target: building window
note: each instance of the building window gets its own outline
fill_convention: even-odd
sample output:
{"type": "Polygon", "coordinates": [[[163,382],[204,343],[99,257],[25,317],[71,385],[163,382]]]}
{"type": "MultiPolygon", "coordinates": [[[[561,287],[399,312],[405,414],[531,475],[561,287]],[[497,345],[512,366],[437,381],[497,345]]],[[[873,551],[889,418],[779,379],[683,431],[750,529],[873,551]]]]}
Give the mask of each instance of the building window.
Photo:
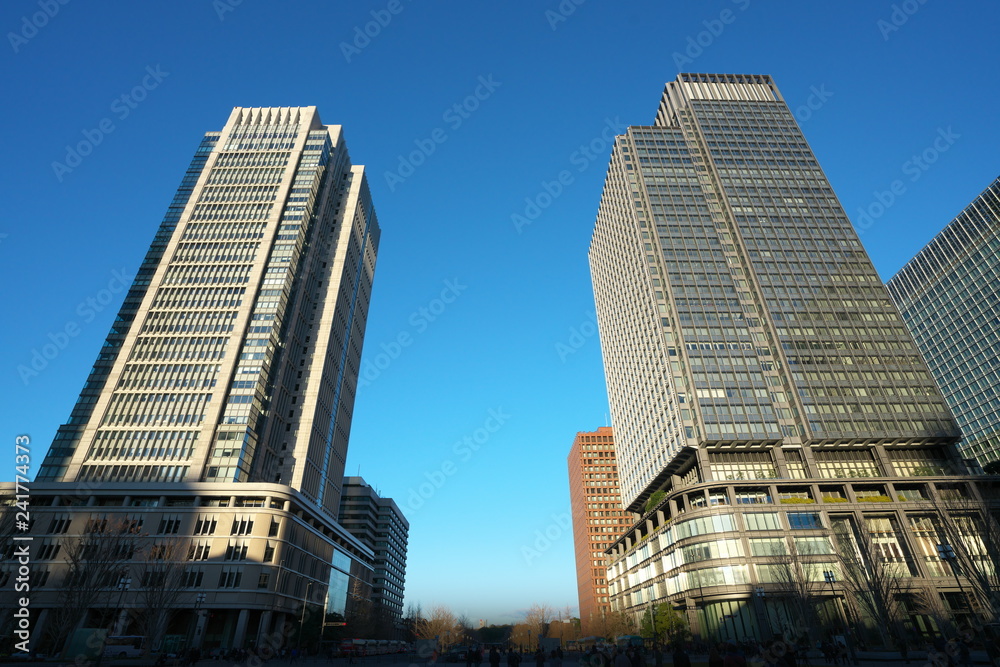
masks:
{"type": "Polygon", "coordinates": [[[766,489],[754,488],[737,488],[735,491],[736,504],[772,504],[772,499],[769,493],[766,489]]]}
{"type": "Polygon", "coordinates": [[[164,516],[159,523],[157,534],[176,534],[179,530],[181,522],[180,517],[176,515],[172,515],[170,516],[164,516]]]}
{"type": "Polygon", "coordinates": [[[241,582],[242,576],[242,568],[234,568],[224,567],[220,575],[218,586],[220,588],[238,588],[241,582]]]}
{"type": "Polygon", "coordinates": [[[192,543],[190,547],[189,546],[188,560],[208,560],[210,551],[210,542],[206,541],[198,542],[192,543]]]}
{"type": "Polygon", "coordinates": [[[202,584],[204,573],[201,569],[185,569],[182,580],[182,587],[187,588],[200,588],[202,584]]]}
{"type": "Polygon", "coordinates": [[[248,552],[248,544],[240,540],[235,541],[230,541],[227,547],[225,558],[225,560],[232,561],[236,561],[245,560],[248,552]]]}
{"type": "Polygon", "coordinates": [[[194,533],[196,535],[213,535],[216,529],[217,523],[217,518],[213,516],[212,517],[206,516],[200,516],[196,523],[194,533]]]}
{"type": "Polygon", "coordinates": [[[248,535],[252,533],[254,523],[252,519],[246,516],[237,516],[233,521],[231,531],[231,535],[248,535]]]}
{"type": "Polygon", "coordinates": [[[794,530],[805,529],[818,529],[823,527],[819,513],[801,513],[791,512],[787,514],[790,528],[794,530]]]}
{"type": "Polygon", "coordinates": [[[36,554],[36,560],[51,560],[56,558],[60,550],[60,543],[47,540],[41,544],[41,546],[36,554]]]}
{"type": "Polygon", "coordinates": [[[717,479],[728,480],[740,480],[771,479],[776,477],[776,470],[769,451],[747,451],[745,452],[709,452],[709,458],[713,473],[717,479]]]}
{"type": "Polygon", "coordinates": [[[747,530],[751,531],[766,530],[780,530],[781,528],[777,513],[748,513],[743,515],[747,530]]]}
{"type": "Polygon", "coordinates": [[[880,472],[869,450],[830,450],[814,449],[813,453],[819,477],[826,478],[842,478],[875,477],[880,476],[880,472]]]}

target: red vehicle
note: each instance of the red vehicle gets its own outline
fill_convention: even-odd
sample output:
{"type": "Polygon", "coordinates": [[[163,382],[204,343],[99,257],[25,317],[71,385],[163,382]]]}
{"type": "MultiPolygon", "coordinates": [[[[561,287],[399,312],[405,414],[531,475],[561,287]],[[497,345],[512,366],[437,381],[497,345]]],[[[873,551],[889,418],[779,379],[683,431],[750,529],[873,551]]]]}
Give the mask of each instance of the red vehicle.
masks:
{"type": "Polygon", "coordinates": [[[341,642],[339,651],[341,656],[349,656],[362,657],[368,655],[367,646],[369,640],[359,639],[346,639],[341,642]]]}

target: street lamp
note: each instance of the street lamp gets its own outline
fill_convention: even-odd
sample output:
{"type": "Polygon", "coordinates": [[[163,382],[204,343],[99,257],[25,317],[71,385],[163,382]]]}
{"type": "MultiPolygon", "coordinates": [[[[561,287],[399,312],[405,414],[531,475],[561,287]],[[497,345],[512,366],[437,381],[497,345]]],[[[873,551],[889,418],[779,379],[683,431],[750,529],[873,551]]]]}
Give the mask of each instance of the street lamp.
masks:
{"type": "Polygon", "coordinates": [[[186,649],[189,654],[191,650],[192,638],[199,624],[200,618],[199,609],[206,600],[208,596],[204,593],[198,593],[193,606],[194,614],[194,618],[189,630],[186,645],[186,649]]]}
{"type": "Polygon", "coordinates": [[[309,599],[309,595],[313,582],[309,581],[307,584],[305,598],[303,602],[302,610],[300,618],[300,622],[298,644],[299,653],[301,654],[302,644],[303,643],[304,625],[306,615],[306,611],[309,599]]]}
{"type": "MultiPolygon", "coordinates": [[[[959,577],[957,562],[957,555],[954,549],[950,544],[943,543],[937,545],[937,550],[940,558],[948,563],[955,578],[963,602],[971,614],[971,609],[968,605],[966,596],[959,577]]],[[[956,626],[960,626],[957,613],[952,613],[955,620],[956,626]]]]}
{"type": "MultiPolygon", "coordinates": [[[[842,615],[845,627],[845,634],[848,644],[848,648],[852,661],[856,665],[860,663],[855,652],[850,625],[848,621],[845,600],[845,608],[842,615]]],[[[831,594],[834,598],[834,604],[837,605],[837,599],[834,590],[834,584],[836,581],[836,571],[824,571],[824,581],[830,585],[831,594]]]]}
{"type": "Polygon", "coordinates": [[[769,634],[774,635],[774,629],[770,618],[766,600],[766,590],[762,587],[756,587],[754,591],[755,596],[760,602],[764,610],[764,615],[768,628],[769,634]]]}
{"type": "MultiPolygon", "coordinates": [[[[129,589],[132,579],[129,577],[121,576],[117,585],[117,587],[120,591],[118,602],[116,606],[116,612],[120,615],[122,609],[124,593],[129,589]]],[[[108,631],[106,631],[104,637],[101,642],[100,651],[96,663],[96,667],[100,667],[103,659],[107,644],[108,631]]],[[[120,618],[114,622],[114,632],[121,635],[120,618]]]]}
{"type": "Polygon", "coordinates": [[[132,581],[131,577],[121,577],[117,586],[120,592],[117,608],[119,618],[116,624],[116,634],[121,635],[124,631],[124,626],[121,617],[122,613],[123,599],[125,592],[129,590],[132,581]]]}

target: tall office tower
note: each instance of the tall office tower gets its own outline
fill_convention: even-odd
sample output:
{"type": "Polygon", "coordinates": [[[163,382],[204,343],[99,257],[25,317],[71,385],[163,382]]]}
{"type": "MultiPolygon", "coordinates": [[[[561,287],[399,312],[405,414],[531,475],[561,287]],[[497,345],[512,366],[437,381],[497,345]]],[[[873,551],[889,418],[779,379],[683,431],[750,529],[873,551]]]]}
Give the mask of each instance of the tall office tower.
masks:
{"type": "Polygon", "coordinates": [[[631,516],[622,509],[618,478],[613,428],[600,426],[595,432],[578,432],[574,440],[568,458],[568,468],[576,563],[581,631],[584,636],[609,636],[607,619],[610,612],[610,599],[608,591],[606,550],[625,532],[632,522],[631,516]]]}
{"type": "MultiPolygon", "coordinates": [[[[180,636],[207,648],[234,648],[272,640],[288,618],[307,624],[309,615],[298,613],[305,599],[326,601],[329,613],[348,613],[348,600],[369,594],[374,553],[336,523],[379,233],[363,166],[352,166],[340,125],[323,126],[315,107],[235,108],[221,132],[206,133],[136,276],[67,424],[61,426],[37,476],[33,494],[59,511],[37,528],[51,536],[36,544],[84,542],[108,525],[147,526],[159,554],[169,544],[178,545],[186,582],[171,606],[182,610],[180,636]]],[[[60,616],[65,607],[61,597],[72,583],[64,561],[43,545],[34,553],[42,585],[31,607],[60,616]]],[[[107,616],[111,607],[124,609],[118,630],[141,620],[141,599],[150,588],[128,574],[142,563],[121,563],[121,581],[136,580],[133,592],[114,599],[95,595],[76,622],[86,627],[107,616]]]]}
{"type": "Polygon", "coordinates": [[[374,637],[380,639],[403,639],[402,619],[409,523],[393,499],[383,498],[360,477],[344,477],[343,492],[341,500],[340,523],[349,532],[374,551],[371,600],[372,606],[370,618],[374,637]]]}
{"type": "Polygon", "coordinates": [[[1000,179],[997,179],[894,276],[886,285],[925,358],[957,421],[962,433],[960,448],[964,455],[996,472],[1000,463],[1000,364],[996,353],[1000,348],[1000,179]]]}
{"type": "Polygon", "coordinates": [[[112,482],[251,481],[281,482],[299,490],[334,516],[337,510],[379,235],[363,167],[351,165],[340,126],[322,126],[315,107],[234,109],[223,131],[206,134],[119,314],[68,425],[62,427],[39,475],[39,480],[112,482]]]}
{"type": "MultiPolygon", "coordinates": [[[[815,589],[838,571],[834,546],[846,553],[845,540],[867,534],[888,557],[906,564],[915,587],[944,588],[934,538],[923,532],[925,514],[906,511],[902,498],[938,499],[951,493],[977,494],[971,482],[958,484],[952,474],[964,470],[954,445],[959,434],[935,383],[788,107],[769,76],[682,74],[666,85],[653,125],[629,127],[614,144],[589,254],[624,507],[644,515],[611,549],[610,585],[613,608],[638,615],[658,600],[688,611],[692,627],[705,638],[761,636],[771,624],[799,617],[773,600],[762,608],[751,593],[789,598],[771,561],[777,554],[808,555],[804,575],[815,589]]],[[[828,619],[835,618],[846,581],[826,588],[828,619]]]]}

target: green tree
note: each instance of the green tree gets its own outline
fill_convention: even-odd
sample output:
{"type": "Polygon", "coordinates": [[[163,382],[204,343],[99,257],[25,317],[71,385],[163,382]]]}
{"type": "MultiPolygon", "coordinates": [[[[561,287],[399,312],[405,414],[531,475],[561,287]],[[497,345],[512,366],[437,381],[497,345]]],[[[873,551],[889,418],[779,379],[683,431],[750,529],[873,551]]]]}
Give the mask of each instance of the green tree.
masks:
{"type": "Polygon", "coordinates": [[[688,638],[691,634],[684,616],[680,614],[668,603],[662,603],[646,611],[641,618],[640,627],[640,634],[644,637],[651,637],[656,641],[671,643],[682,641],[688,638]],[[655,627],[651,623],[651,611],[652,618],[655,622],[655,627]]]}

